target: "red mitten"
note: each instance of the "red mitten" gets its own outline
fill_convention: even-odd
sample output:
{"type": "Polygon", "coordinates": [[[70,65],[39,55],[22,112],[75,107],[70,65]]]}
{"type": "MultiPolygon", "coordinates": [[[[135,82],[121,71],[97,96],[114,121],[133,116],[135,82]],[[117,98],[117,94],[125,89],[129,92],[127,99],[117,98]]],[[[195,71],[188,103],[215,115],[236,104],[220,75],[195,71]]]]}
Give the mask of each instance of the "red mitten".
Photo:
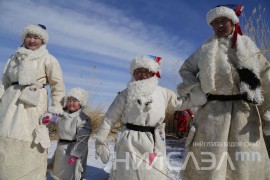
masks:
{"type": "Polygon", "coordinates": [[[50,123],[50,117],[49,116],[45,116],[42,120],[42,122],[45,126],[46,125],[50,123]]]}
{"type": "Polygon", "coordinates": [[[56,114],[52,114],[52,113],[47,112],[41,117],[42,119],[42,124],[46,125],[50,123],[50,122],[55,123],[56,123],[57,119],[58,116],[56,114]]]}

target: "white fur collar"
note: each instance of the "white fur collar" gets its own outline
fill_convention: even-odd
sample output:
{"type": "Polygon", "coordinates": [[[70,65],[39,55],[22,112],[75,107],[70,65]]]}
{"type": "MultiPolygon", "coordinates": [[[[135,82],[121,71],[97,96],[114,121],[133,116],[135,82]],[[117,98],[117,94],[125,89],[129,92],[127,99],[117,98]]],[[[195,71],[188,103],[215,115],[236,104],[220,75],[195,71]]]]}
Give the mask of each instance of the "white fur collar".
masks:
{"type": "Polygon", "coordinates": [[[34,62],[44,55],[45,53],[49,53],[48,52],[46,48],[46,45],[42,45],[41,47],[36,50],[30,50],[23,47],[18,48],[15,54],[15,60],[18,61],[19,66],[18,69],[18,81],[20,85],[28,85],[35,84],[36,80],[36,77],[37,63],[34,62]]]}
{"type": "MultiPolygon", "coordinates": [[[[230,44],[226,43],[226,42],[230,41],[230,38],[226,39],[220,39],[218,38],[214,35],[205,42],[198,50],[195,54],[195,58],[199,58],[198,65],[198,66],[200,70],[199,75],[201,83],[202,90],[206,93],[211,93],[211,92],[216,90],[215,79],[215,75],[217,63],[215,58],[217,54],[220,42],[229,48],[230,44]]],[[[260,52],[255,43],[246,36],[242,36],[238,35],[238,37],[236,45],[236,55],[238,59],[237,63],[238,61],[237,67],[240,68],[244,67],[250,70],[256,74],[259,78],[259,65],[257,62],[256,56],[260,52]]]]}
{"type": "Polygon", "coordinates": [[[140,110],[144,111],[148,111],[151,109],[151,105],[153,101],[151,96],[158,84],[158,80],[156,76],[154,76],[154,77],[143,80],[137,81],[130,81],[127,87],[127,99],[126,108],[129,109],[132,105],[136,105],[140,110]]]}
{"type": "Polygon", "coordinates": [[[63,116],[67,118],[72,118],[80,114],[82,110],[80,108],[78,111],[71,113],[67,110],[68,111],[64,111],[63,116]]]}

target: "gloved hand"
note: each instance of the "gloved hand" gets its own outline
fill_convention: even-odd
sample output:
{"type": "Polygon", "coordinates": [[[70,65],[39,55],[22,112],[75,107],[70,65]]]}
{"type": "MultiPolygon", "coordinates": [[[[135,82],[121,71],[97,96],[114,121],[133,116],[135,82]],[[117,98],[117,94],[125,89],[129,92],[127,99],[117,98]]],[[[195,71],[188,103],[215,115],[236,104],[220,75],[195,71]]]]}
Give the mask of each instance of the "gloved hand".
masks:
{"type": "Polygon", "coordinates": [[[49,132],[46,126],[42,125],[39,125],[35,128],[34,133],[34,142],[35,144],[39,144],[39,142],[41,146],[45,149],[49,148],[50,147],[50,143],[49,132]]]}
{"type": "Polygon", "coordinates": [[[58,116],[55,114],[46,112],[42,117],[42,124],[46,125],[50,123],[50,122],[55,123],[56,123],[57,119],[58,116]]]}
{"type": "Polygon", "coordinates": [[[69,159],[68,164],[72,164],[73,162],[77,161],[78,157],[74,156],[73,156],[69,159]]]}
{"type": "Polygon", "coordinates": [[[96,139],[95,146],[96,150],[96,154],[95,158],[98,159],[98,157],[100,157],[102,162],[105,164],[109,161],[110,153],[107,143],[103,141],[97,140],[96,139]]]}
{"type": "Polygon", "coordinates": [[[192,88],[190,92],[190,98],[192,103],[195,107],[204,105],[205,103],[206,105],[207,99],[206,94],[203,92],[200,86],[195,86],[197,87],[192,88]]]}

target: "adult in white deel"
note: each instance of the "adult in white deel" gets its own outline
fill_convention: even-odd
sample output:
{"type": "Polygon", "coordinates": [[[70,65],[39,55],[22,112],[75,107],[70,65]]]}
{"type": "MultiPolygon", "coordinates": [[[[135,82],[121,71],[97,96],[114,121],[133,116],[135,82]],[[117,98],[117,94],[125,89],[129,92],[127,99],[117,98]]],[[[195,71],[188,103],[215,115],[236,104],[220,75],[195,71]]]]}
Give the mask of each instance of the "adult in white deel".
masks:
{"type": "Polygon", "coordinates": [[[65,91],[61,68],[57,60],[50,54],[46,48],[48,40],[48,35],[45,25],[31,25],[26,26],[21,36],[23,43],[9,59],[6,64],[3,74],[0,86],[0,96],[1,100],[0,105],[0,179],[40,180],[46,178],[47,154],[47,149],[50,143],[46,126],[40,124],[39,119],[48,109],[48,93],[44,86],[50,84],[52,105],[48,110],[53,113],[59,114],[63,113],[61,102],[64,97],[65,91]]]}
{"type": "Polygon", "coordinates": [[[166,155],[165,136],[165,124],[163,123],[165,116],[165,112],[167,108],[172,108],[173,110],[177,110],[182,106],[182,101],[178,100],[176,94],[170,90],[159,86],[158,81],[160,69],[160,57],[150,56],[138,56],[133,59],[130,68],[131,80],[128,84],[126,89],[118,94],[109,108],[102,122],[95,135],[97,139],[96,144],[96,151],[97,157],[101,156],[101,160],[106,164],[109,159],[109,151],[106,142],[109,132],[119,120],[122,126],[118,133],[116,143],[116,158],[114,161],[110,176],[110,179],[121,180],[137,180],[142,179],[146,180],[161,179],[167,179],[166,155]]]}
{"type": "Polygon", "coordinates": [[[269,122],[270,118],[268,114],[269,103],[270,79],[270,65],[252,40],[248,37],[242,34],[239,24],[238,17],[243,9],[242,5],[231,5],[227,6],[219,6],[212,9],[208,12],[206,17],[208,24],[214,29],[214,35],[207,40],[201,47],[184,62],[179,72],[183,80],[178,89],[180,94],[190,98],[193,106],[199,106],[198,110],[194,119],[196,130],[195,135],[193,130],[190,135],[194,135],[193,143],[189,143],[188,150],[183,169],[183,179],[216,179],[220,180],[231,179],[239,180],[254,179],[269,179],[269,159],[263,137],[263,132],[267,135],[270,135],[269,122]],[[263,122],[259,116],[261,111],[266,124],[263,131],[262,124],[263,122]]]}

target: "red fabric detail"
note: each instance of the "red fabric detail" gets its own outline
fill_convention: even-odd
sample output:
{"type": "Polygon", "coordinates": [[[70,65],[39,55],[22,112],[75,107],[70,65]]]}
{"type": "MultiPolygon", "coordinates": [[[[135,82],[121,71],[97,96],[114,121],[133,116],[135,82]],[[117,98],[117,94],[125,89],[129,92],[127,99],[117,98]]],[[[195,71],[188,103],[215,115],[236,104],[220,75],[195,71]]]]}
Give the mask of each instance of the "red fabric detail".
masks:
{"type": "Polygon", "coordinates": [[[241,15],[243,9],[243,5],[238,5],[235,10],[236,15],[239,16],[241,15]]]}
{"type": "Polygon", "coordinates": [[[156,73],[154,74],[159,78],[161,78],[159,71],[156,73]]]}
{"type": "Polygon", "coordinates": [[[155,60],[158,64],[162,58],[160,57],[156,57],[155,60]]]}
{"type": "Polygon", "coordinates": [[[241,28],[239,25],[239,23],[238,23],[236,24],[235,25],[235,29],[232,40],[232,46],[230,47],[235,48],[236,47],[236,43],[238,34],[241,35],[243,35],[241,28]]]}
{"type": "MultiPolygon", "coordinates": [[[[241,28],[238,22],[236,25],[235,23],[235,29],[232,40],[232,46],[230,47],[235,48],[236,46],[237,38],[238,34],[243,35],[241,28]]],[[[234,10],[236,15],[239,16],[241,15],[243,9],[243,5],[238,5],[234,10]]]]}
{"type": "Polygon", "coordinates": [[[193,116],[194,115],[192,111],[189,109],[185,110],[188,112],[190,116],[193,116]]]}

